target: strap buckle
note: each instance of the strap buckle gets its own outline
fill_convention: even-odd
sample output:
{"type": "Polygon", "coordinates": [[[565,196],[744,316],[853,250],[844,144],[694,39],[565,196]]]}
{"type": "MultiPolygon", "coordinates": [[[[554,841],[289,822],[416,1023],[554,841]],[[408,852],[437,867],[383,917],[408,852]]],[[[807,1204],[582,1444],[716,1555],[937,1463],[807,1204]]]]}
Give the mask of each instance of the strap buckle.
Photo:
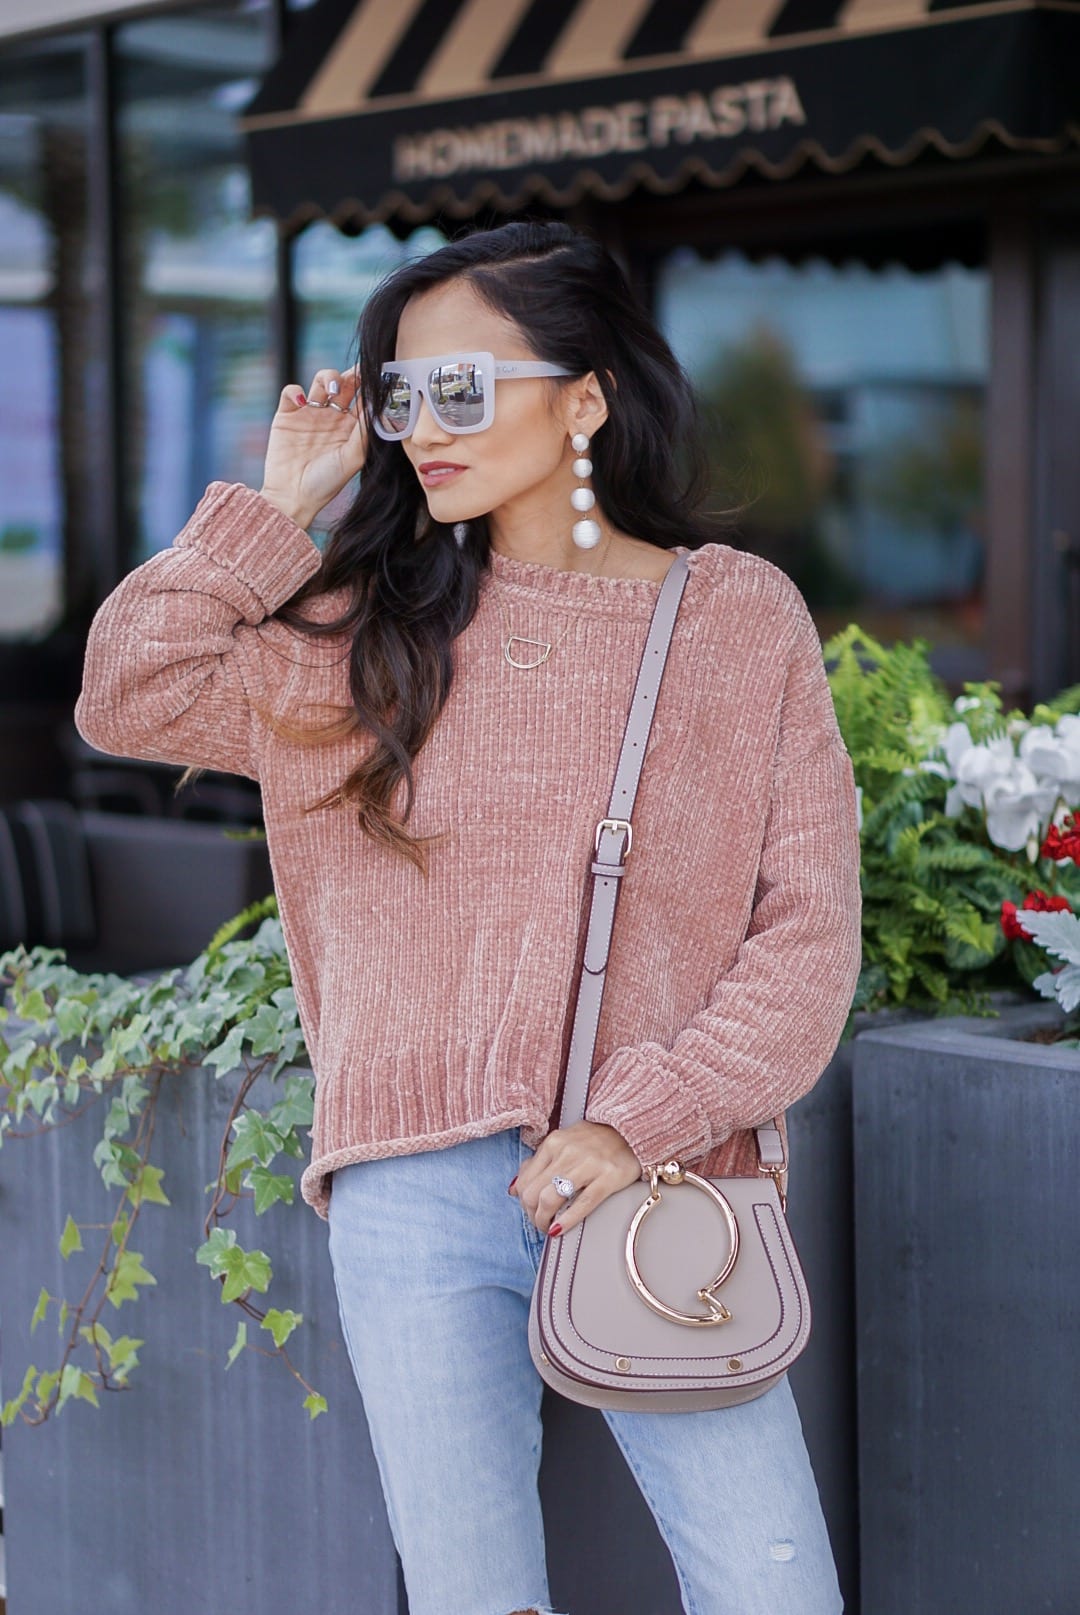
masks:
{"type": "Polygon", "coordinates": [[[782,1179],[788,1165],[782,1137],[779,1128],[775,1122],[761,1125],[755,1129],[759,1157],[758,1172],[771,1177],[776,1187],[780,1199],[781,1209],[786,1214],[787,1197],[783,1187],[782,1179]]]}
{"type": "Polygon", "coordinates": [[[631,848],[632,842],[632,828],[629,820],[614,818],[602,818],[596,826],[594,841],[594,853],[598,856],[602,831],[606,828],[616,831],[625,829],[626,835],[626,842],[620,858],[620,862],[625,860],[631,848]]]}

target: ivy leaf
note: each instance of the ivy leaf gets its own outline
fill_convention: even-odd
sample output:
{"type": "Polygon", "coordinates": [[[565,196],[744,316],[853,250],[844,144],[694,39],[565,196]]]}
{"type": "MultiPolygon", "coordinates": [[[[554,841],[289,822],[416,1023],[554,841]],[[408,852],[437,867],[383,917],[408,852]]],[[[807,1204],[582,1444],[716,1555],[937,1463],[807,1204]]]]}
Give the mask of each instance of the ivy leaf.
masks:
{"type": "Polygon", "coordinates": [[[163,1176],[163,1168],[145,1164],[136,1178],[128,1187],[127,1194],[133,1205],[138,1206],[144,1201],[166,1205],[172,1204],[161,1187],[161,1180],[163,1176]]]}
{"type": "Polygon", "coordinates": [[[119,1057],[115,1049],[111,1048],[105,1050],[100,1057],[95,1060],[90,1068],[90,1075],[98,1082],[106,1080],[115,1074],[119,1061],[119,1057]]]}
{"type": "Polygon", "coordinates": [[[95,1407],[99,1406],[96,1392],[92,1378],[88,1373],[71,1362],[63,1366],[57,1408],[58,1414],[67,1402],[72,1396],[91,1402],[95,1407]]]}
{"type": "Polygon", "coordinates": [[[226,1265],[226,1276],[222,1291],[222,1302],[229,1302],[245,1295],[251,1288],[263,1294],[268,1289],[272,1274],[272,1268],[266,1253],[257,1250],[246,1252],[238,1248],[229,1253],[226,1265]]]}
{"type": "Polygon", "coordinates": [[[214,1277],[224,1270],[222,1265],[227,1251],[236,1245],[237,1237],[235,1230],[215,1227],[206,1241],[196,1250],[195,1257],[197,1263],[209,1266],[214,1277]]]}
{"type": "Polygon", "coordinates": [[[119,1252],[116,1262],[110,1272],[105,1294],[114,1307],[119,1307],[123,1301],[137,1299],[139,1285],[156,1285],[157,1279],[145,1269],[141,1253],[126,1249],[119,1252]]]}
{"type": "Polygon", "coordinates": [[[252,1288],[264,1293],[268,1287],[272,1274],[272,1267],[267,1256],[261,1251],[247,1252],[238,1245],[235,1231],[215,1228],[210,1237],[196,1253],[196,1261],[210,1267],[212,1276],[226,1278],[221,1295],[224,1303],[238,1298],[252,1288]]]}
{"type": "Polygon", "coordinates": [[[54,1013],[59,1035],[64,1040],[74,1039],[82,1034],[88,1020],[88,1006],[79,999],[66,998],[58,1001],[54,1013]]]}
{"type": "Polygon", "coordinates": [[[33,1364],[26,1368],[21,1388],[17,1396],[5,1403],[0,1411],[0,1427],[8,1427],[14,1420],[30,1395],[38,1371],[33,1364]]]}
{"type": "Polygon", "coordinates": [[[203,1056],[203,1065],[216,1068],[219,1076],[240,1066],[242,1062],[242,1046],[244,1038],[244,1026],[235,1024],[222,1042],[203,1056]]]}
{"type": "Polygon", "coordinates": [[[43,1409],[56,1386],[60,1380],[60,1370],[52,1370],[38,1374],[36,1389],[36,1399],[39,1409],[43,1409]]]}
{"type": "Polygon", "coordinates": [[[305,1398],[303,1405],[309,1412],[310,1417],[313,1421],[319,1414],[327,1411],[327,1401],[322,1395],[313,1392],[305,1398]]]}
{"type": "Polygon", "coordinates": [[[313,1121],[314,1103],[313,1089],[314,1082],[312,1077],[304,1077],[293,1074],[286,1080],[284,1096],[273,1105],[268,1113],[270,1121],[283,1133],[296,1126],[310,1127],[313,1121]]]}
{"type": "Polygon", "coordinates": [[[59,1244],[60,1253],[66,1260],[74,1250],[83,1250],[80,1232],[69,1212],[66,1220],[59,1244]]]}
{"type": "Polygon", "coordinates": [[[272,1307],[267,1312],[260,1326],[271,1333],[276,1346],[280,1348],[299,1324],[303,1322],[303,1314],[290,1310],[281,1310],[272,1307]]]}
{"type": "Polygon", "coordinates": [[[81,1326],[78,1333],[91,1344],[99,1344],[107,1348],[111,1342],[111,1333],[99,1320],[92,1324],[81,1326]]]}
{"type": "Polygon", "coordinates": [[[254,1160],[265,1166],[280,1152],[283,1143],[282,1134],[262,1113],[247,1108],[234,1123],[235,1136],[227,1156],[226,1168],[241,1165],[254,1160]]]}
{"type": "Polygon", "coordinates": [[[236,1335],[227,1357],[226,1370],[230,1367],[240,1353],[247,1346],[247,1326],[245,1321],[241,1320],[238,1324],[236,1335]]]}
{"type": "Polygon", "coordinates": [[[16,1008],[21,1017],[42,1025],[47,1025],[51,1018],[51,1012],[41,989],[35,986],[21,1000],[16,1002],[16,1008]]]}
{"type": "Polygon", "coordinates": [[[48,1304],[51,1297],[47,1289],[42,1287],[30,1322],[31,1334],[36,1328],[37,1324],[45,1318],[48,1304]]]}
{"type": "Polygon", "coordinates": [[[110,1344],[109,1351],[111,1372],[119,1384],[126,1384],[128,1375],[131,1369],[138,1366],[137,1348],[144,1344],[143,1339],[122,1335],[110,1344]]]}
{"type": "Polygon", "coordinates": [[[289,1204],[294,1203],[294,1180],[287,1174],[273,1174],[265,1166],[257,1165],[251,1169],[250,1181],[254,1191],[254,1208],[257,1215],[261,1214],[277,1201],[289,1204]]]}
{"type": "Polygon", "coordinates": [[[133,1051],[141,1039],[149,1023],[150,1017],[145,1013],[136,1013],[123,1025],[117,1028],[113,1037],[113,1047],[121,1054],[126,1055],[133,1051]]]}
{"type": "Polygon", "coordinates": [[[252,1053],[258,1057],[276,1051],[280,1046],[283,1034],[287,1029],[287,1022],[278,1007],[263,1002],[245,1025],[245,1033],[250,1042],[252,1053]]]}
{"type": "Polygon", "coordinates": [[[305,1155],[304,1147],[295,1131],[290,1130],[284,1137],[282,1147],[283,1152],[297,1159],[304,1159],[305,1155]]]}

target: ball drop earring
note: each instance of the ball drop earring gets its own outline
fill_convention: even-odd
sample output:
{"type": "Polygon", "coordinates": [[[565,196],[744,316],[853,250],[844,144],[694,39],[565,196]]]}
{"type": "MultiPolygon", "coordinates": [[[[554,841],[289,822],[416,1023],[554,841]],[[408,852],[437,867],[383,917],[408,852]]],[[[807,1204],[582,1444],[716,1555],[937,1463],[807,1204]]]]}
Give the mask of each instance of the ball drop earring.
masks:
{"type": "Polygon", "coordinates": [[[456,543],[459,549],[465,545],[469,535],[469,526],[467,522],[463,521],[459,521],[453,524],[453,532],[456,543]]]}
{"type": "MultiPolygon", "coordinates": [[[[572,537],[575,545],[583,549],[591,549],[598,544],[602,535],[600,527],[594,519],[584,516],[573,524],[572,537]]],[[[575,476],[583,479],[591,476],[593,468],[591,459],[586,456],[591,442],[586,434],[579,432],[572,435],[571,444],[578,457],[574,460],[572,469],[575,476]]],[[[591,489],[583,486],[574,489],[570,497],[573,510],[584,513],[592,510],[595,505],[595,494],[591,489]]]]}

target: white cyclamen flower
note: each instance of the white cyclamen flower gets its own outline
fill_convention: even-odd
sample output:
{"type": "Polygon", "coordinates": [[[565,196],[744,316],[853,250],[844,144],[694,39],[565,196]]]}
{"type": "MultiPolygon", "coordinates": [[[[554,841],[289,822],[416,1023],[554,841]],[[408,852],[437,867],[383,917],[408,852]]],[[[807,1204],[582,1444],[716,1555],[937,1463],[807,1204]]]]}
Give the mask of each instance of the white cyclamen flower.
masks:
{"type": "Polygon", "coordinates": [[[975,744],[967,724],[960,722],[954,722],[947,727],[943,741],[943,746],[947,761],[954,778],[960,760],[975,744]]]}
{"type": "Polygon", "coordinates": [[[1006,736],[976,744],[971,742],[970,734],[965,725],[951,725],[946,744],[947,757],[956,782],[947,794],[945,813],[950,816],[958,815],[964,805],[983,807],[988,805],[987,790],[999,781],[1008,785],[1012,794],[1033,787],[1036,782],[1031,772],[1018,762],[1011,742],[1006,736]]]}
{"type": "Polygon", "coordinates": [[[1055,785],[1041,786],[1027,767],[1017,761],[1014,771],[1010,775],[999,774],[989,781],[984,791],[987,831],[990,840],[1005,850],[1018,851],[1026,847],[1031,839],[1040,837],[1043,824],[1058,797],[1055,785]]]}
{"type": "Polygon", "coordinates": [[[1019,754],[1024,763],[1042,780],[1055,783],[1066,793],[1080,789],[1080,729],[1074,728],[1061,732],[1056,732],[1045,725],[1032,727],[1022,737],[1019,744],[1019,754]]]}

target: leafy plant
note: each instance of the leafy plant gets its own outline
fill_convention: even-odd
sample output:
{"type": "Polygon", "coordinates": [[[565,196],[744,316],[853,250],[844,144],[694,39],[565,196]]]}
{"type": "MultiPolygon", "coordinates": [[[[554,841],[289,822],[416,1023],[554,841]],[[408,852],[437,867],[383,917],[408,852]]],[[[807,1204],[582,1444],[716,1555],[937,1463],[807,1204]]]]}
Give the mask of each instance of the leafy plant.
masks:
{"type": "Polygon", "coordinates": [[[935,1013],[990,1013],[989,990],[1022,982],[1030,986],[1046,966],[1046,954],[1025,932],[1005,923],[1012,910],[1050,896],[1070,907],[1080,902],[1080,876],[1075,865],[1041,853],[1043,835],[1070,804],[1063,781],[1032,776],[1014,750],[1074,709],[1080,690],[1063,691],[1054,704],[1040,704],[1030,716],[1002,710],[999,684],[968,682],[955,702],[929,665],[925,640],[885,647],[853,623],[822,646],[839,726],[852,758],[861,811],[863,922],[863,964],[852,1010],[905,1004],[935,1013]],[[1035,833],[1020,844],[1002,845],[992,832],[1019,803],[1035,833]],[[967,785],[957,780],[972,757],[979,763],[967,785]]]}
{"type": "MultiPolygon", "coordinates": [[[[103,1106],[102,1132],[93,1156],[106,1186],[117,1190],[117,1203],[91,1282],[75,1304],[42,1288],[30,1323],[33,1332],[54,1305],[63,1344],[58,1364],[26,1367],[19,1392],[0,1410],[0,1422],[40,1423],[74,1396],[98,1406],[98,1390],[127,1389],[143,1341],[128,1332],[114,1336],[103,1320],[106,1302],[115,1311],[157,1282],[134,1243],[139,1218],[148,1204],[169,1205],[162,1172],[150,1159],[156,1109],[169,1083],[189,1076],[193,1068],[208,1067],[217,1079],[243,1072],[231,1108],[196,1259],[220,1286],[222,1302],[242,1310],[226,1367],[246,1348],[278,1356],[307,1393],[303,1405],[313,1419],[328,1408],[325,1398],[306,1382],[285,1348],[304,1316],[286,1307],[260,1308],[253,1299],[270,1288],[274,1268],[265,1250],[243,1248],[224,1222],[241,1197],[251,1196],[257,1216],[294,1200],[294,1177],[274,1168],[281,1156],[303,1159],[305,1151],[297,1130],[312,1124],[314,1080],[306,1059],[275,900],[271,896],[229,922],[190,966],[140,980],[108,974],[81,974],[66,965],[62,949],[19,948],[0,957],[0,984],[10,1007],[0,1009],[6,1035],[0,1039],[0,1143],[31,1136],[22,1126],[31,1119],[34,1134],[63,1125],[95,1104],[103,1106]],[[257,1110],[248,1096],[263,1075],[282,1088],[268,1110],[257,1110]],[[248,1338],[249,1321],[274,1343],[263,1346],[248,1338]],[[238,934],[259,920],[250,939],[238,934]]],[[[84,1230],[69,1211],[58,1245],[64,1259],[83,1247],[84,1230]]]]}

